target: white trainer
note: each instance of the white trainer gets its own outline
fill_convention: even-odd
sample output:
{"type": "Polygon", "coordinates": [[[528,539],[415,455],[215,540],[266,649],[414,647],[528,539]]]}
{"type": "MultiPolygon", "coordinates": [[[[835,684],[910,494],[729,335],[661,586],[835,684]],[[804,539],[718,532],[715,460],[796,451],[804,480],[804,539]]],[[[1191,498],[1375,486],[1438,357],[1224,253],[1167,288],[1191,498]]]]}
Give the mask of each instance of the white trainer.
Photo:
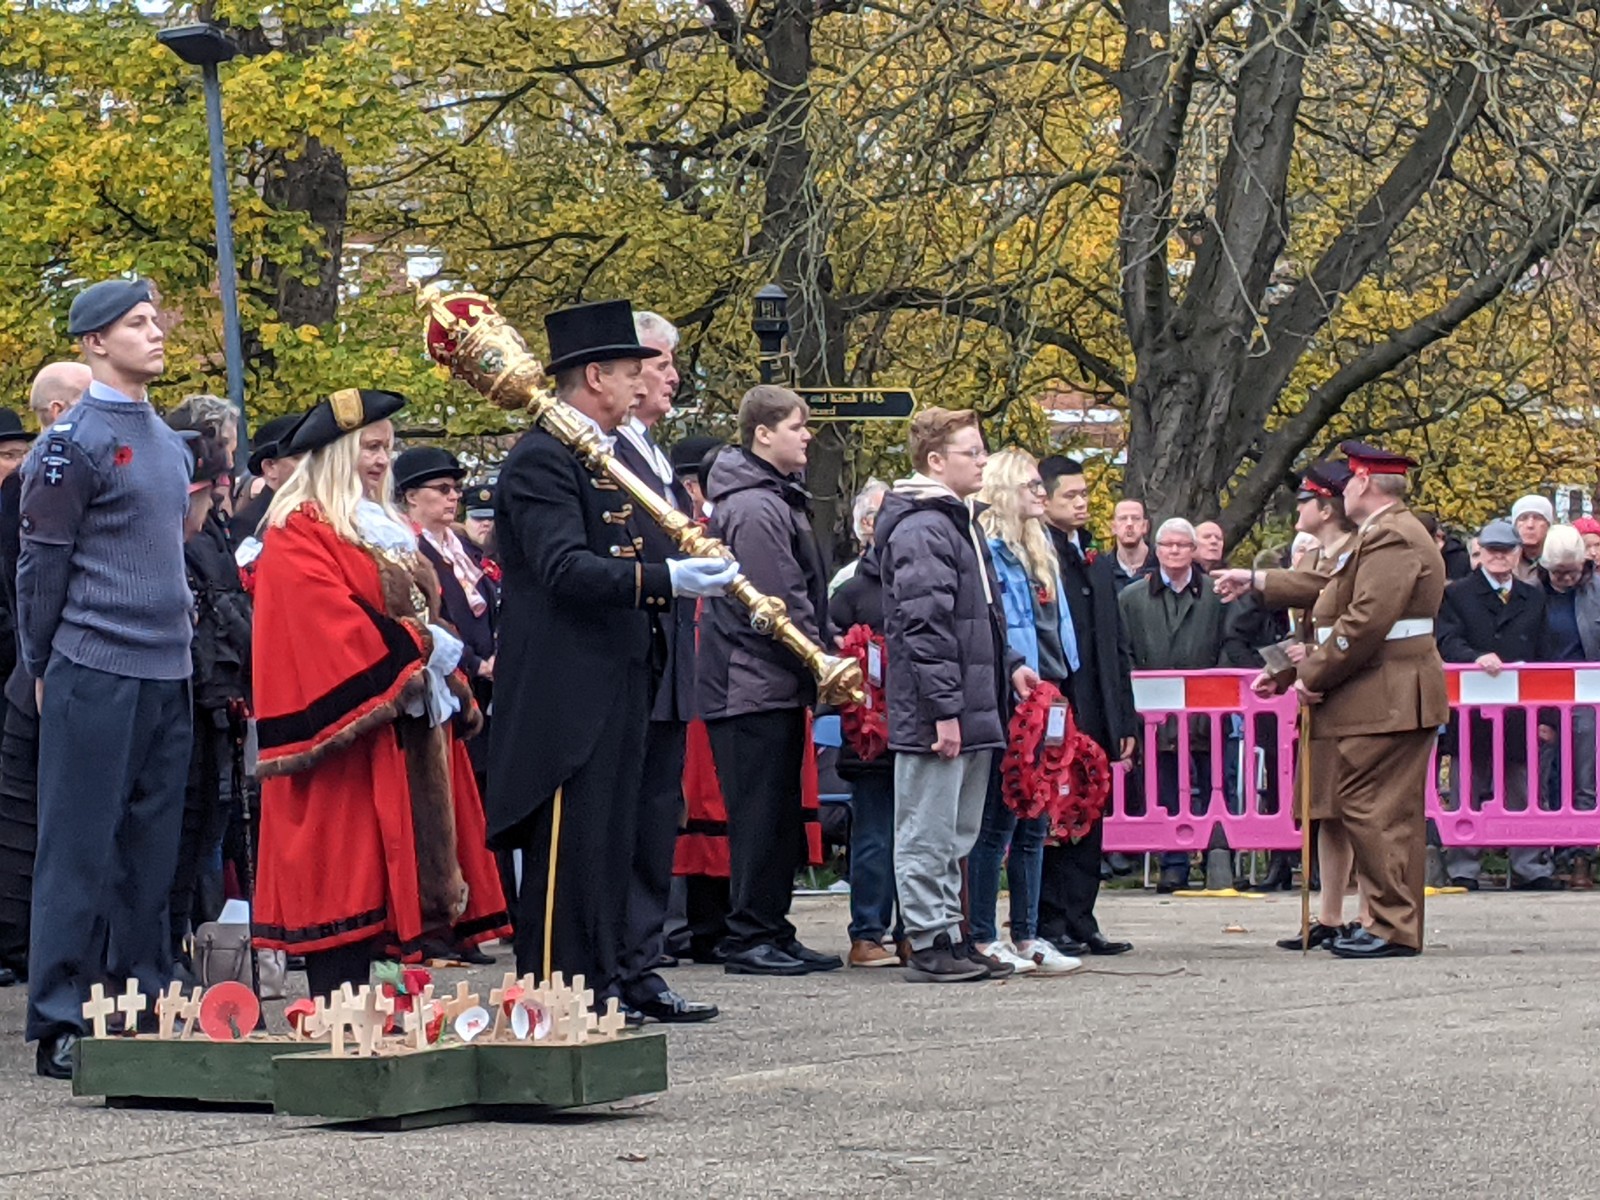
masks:
{"type": "Polygon", "coordinates": [[[1007,941],[1001,939],[987,945],[978,944],[977,948],[980,952],[993,957],[1003,963],[1012,966],[1014,975],[1028,974],[1037,970],[1036,962],[1032,958],[1022,955],[1007,941]]]}
{"type": "Polygon", "coordinates": [[[1080,969],[1083,965],[1080,959],[1063,954],[1046,940],[1037,939],[1019,944],[1017,951],[1019,955],[1028,957],[1041,977],[1069,974],[1080,969]]]}

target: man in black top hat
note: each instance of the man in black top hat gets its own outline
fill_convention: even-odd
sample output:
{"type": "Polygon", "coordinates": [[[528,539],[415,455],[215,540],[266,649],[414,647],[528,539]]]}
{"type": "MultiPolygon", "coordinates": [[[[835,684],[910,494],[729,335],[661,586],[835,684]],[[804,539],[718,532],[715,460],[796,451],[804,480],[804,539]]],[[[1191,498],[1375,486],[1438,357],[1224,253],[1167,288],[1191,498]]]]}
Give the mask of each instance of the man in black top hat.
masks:
{"type": "Polygon", "coordinates": [[[250,474],[261,479],[265,484],[257,493],[239,507],[229,525],[229,532],[236,545],[251,537],[256,537],[274,495],[293,472],[302,455],[281,453],[279,443],[292,432],[302,418],[303,413],[292,413],[267,420],[255,433],[255,444],[247,463],[250,474]]]}
{"type": "MultiPolygon", "coordinates": [[[[503,580],[486,814],[491,846],[524,851],[515,945],[518,972],[582,974],[600,1002],[621,992],[627,936],[626,881],[631,876],[650,694],[653,614],[668,614],[674,597],[719,594],[737,569],[721,558],[644,562],[628,524],[634,508],[610,477],[589,472],[572,449],[540,428],[523,435],[502,466],[494,503],[503,580]]],[[[556,379],[558,397],[608,441],[647,391],[642,362],[658,352],[636,341],[631,305],[619,300],[558,311],[545,318],[551,353],[546,372],[556,379]]]]}

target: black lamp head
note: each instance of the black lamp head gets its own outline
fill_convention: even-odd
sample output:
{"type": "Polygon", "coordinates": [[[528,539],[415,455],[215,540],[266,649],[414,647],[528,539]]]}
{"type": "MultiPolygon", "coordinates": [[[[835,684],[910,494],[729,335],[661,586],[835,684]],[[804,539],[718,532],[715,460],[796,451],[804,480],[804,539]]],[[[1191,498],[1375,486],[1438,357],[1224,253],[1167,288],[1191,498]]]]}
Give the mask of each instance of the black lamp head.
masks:
{"type": "Polygon", "coordinates": [[[197,23],[158,30],[158,41],[187,63],[198,66],[215,65],[235,58],[239,51],[221,27],[207,23],[197,23]]]}

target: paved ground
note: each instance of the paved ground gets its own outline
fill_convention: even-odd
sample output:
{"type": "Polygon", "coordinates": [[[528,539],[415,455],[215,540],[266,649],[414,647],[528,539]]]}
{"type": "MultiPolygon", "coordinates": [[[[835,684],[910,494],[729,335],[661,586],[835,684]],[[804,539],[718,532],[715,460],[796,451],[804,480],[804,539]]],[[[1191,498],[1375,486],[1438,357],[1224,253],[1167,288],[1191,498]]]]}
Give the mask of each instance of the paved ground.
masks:
{"type": "MultiPolygon", "coordinates": [[[[843,972],[795,981],[741,979],[704,967],[674,972],[681,990],[724,1005],[721,1021],[671,1034],[672,1090],[648,1102],[535,1124],[485,1124],[392,1135],[357,1133],[274,1116],[109,1111],[35,1076],[20,1039],[23,999],[18,989],[0,993],[0,1197],[539,1197],[952,1196],[1433,1197],[1588,1195],[1600,1165],[1600,1142],[1593,1135],[1600,895],[1452,895],[1429,903],[1430,950],[1421,959],[1365,964],[1273,951],[1270,940],[1297,927],[1298,899],[1168,901],[1120,892],[1102,900],[1102,924],[1139,950],[1067,979],[934,987],[906,985],[896,972],[843,972]]],[[[845,904],[831,896],[797,902],[806,941],[838,946],[845,904]]]]}

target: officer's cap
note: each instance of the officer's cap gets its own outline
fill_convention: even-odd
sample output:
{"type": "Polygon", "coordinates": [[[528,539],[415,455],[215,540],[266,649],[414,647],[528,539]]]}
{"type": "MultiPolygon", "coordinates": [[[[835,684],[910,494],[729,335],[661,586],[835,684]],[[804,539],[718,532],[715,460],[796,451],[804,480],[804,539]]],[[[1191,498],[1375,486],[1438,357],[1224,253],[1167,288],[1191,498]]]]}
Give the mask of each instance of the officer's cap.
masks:
{"type": "Polygon", "coordinates": [[[464,509],[466,517],[483,520],[493,519],[495,515],[494,507],[495,489],[493,482],[481,481],[468,486],[464,498],[464,509]]]}
{"type": "Polygon", "coordinates": [[[68,322],[68,334],[74,337],[103,330],[120,319],[141,302],[154,302],[154,291],[149,281],[137,278],[107,280],[90,285],[78,294],[69,309],[68,322]]]}
{"type": "Polygon", "coordinates": [[[1411,458],[1359,441],[1346,441],[1339,444],[1339,449],[1346,455],[1348,466],[1353,475],[1374,475],[1385,474],[1402,475],[1419,464],[1411,458]]]}
{"type": "Polygon", "coordinates": [[[1345,484],[1351,476],[1351,470],[1346,463],[1335,461],[1321,461],[1311,464],[1304,472],[1296,495],[1299,501],[1318,499],[1326,500],[1343,494],[1345,484]]]}
{"type": "Polygon", "coordinates": [[[1521,545],[1520,539],[1512,523],[1503,519],[1495,519],[1487,523],[1479,533],[1479,547],[1498,549],[1514,549],[1521,545]]]}

